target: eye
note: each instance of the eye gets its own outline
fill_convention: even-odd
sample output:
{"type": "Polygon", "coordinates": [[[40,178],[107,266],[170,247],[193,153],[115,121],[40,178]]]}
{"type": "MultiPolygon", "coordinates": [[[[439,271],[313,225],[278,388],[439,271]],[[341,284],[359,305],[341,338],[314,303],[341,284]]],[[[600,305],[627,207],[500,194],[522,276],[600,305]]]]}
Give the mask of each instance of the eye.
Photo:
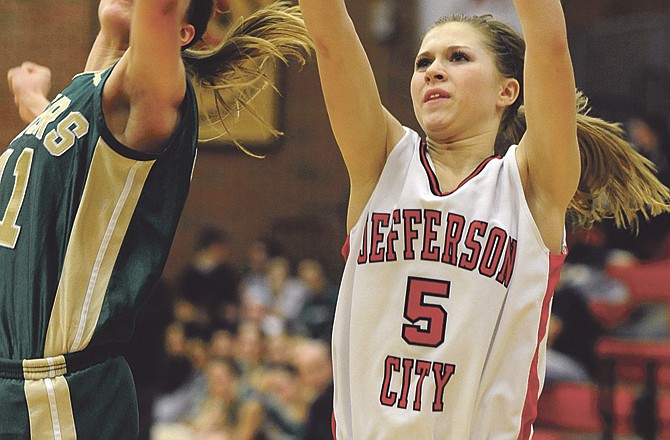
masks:
{"type": "Polygon", "coordinates": [[[432,59],[425,57],[421,57],[416,60],[415,67],[416,70],[420,70],[428,68],[432,63],[432,59]]]}
{"type": "Polygon", "coordinates": [[[459,62],[470,61],[470,60],[469,56],[464,53],[464,52],[457,50],[453,52],[452,52],[449,58],[450,61],[455,62],[459,62]]]}

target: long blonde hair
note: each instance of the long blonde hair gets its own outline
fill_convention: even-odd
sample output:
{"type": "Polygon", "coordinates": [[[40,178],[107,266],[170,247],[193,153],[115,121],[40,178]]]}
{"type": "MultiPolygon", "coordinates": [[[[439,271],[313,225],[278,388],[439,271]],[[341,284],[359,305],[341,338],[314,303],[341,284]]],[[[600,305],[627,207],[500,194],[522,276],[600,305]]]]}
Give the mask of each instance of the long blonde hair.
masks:
{"type": "MultiPolygon", "coordinates": [[[[653,164],[635,150],[626,139],[621,124],[609,122],[589,115],[588,99],[583,93],[576,91],[577,129],[581,160],[581,175],[578,189],[568,207],[568,221],[573,226],[589,227],[595,222],[612,217],[617,227],[637,229],[641,217],[645,219],[670,211],[670,190],[659,181],[653,164]]],[[[525,49],[523,38],[509,26],[489,15],[479,16],[452,15],[439,19],[432,27],[451,22],[461,22],[471,24],[483,34],[489,48],[494,55],[497,67],[504,77],[517,79],[523,91],[523,76],[525,49]]],[[[496,142],[496,153],[503,155],[511,144],[518,144],[526,129],[522,92],[516,102],[506,109],[501,121],[496,142]]]]}
{"type": "MultiPolygon", "coordinates": [[[[222,135],[230,133],[228,118],[234,120],[241,110],[246,110],[272,133],[276,135],[282,134],[265,121],[253,107],[252,100],[263,90],[269,87],[278,92],[277,87],[268,73],[270,69],[275,69],[278,62],[288,64],[290,60],[297,61],[300,66],[304,65],[313,48],[313,44],[308,34],[298,6],[285,1],[279,1],[256,11],[247,17],[242,17],[232,24],[223,40],[214,47],[192,48],[184,50],[183,57],[189,76],[197,87],[205,93],[212,93],[216,107],[216,121],[208,120],[209,124],[218,124],[222,135]]],[[[251,155],[237,140],[232,138],[236,146],[251,155]]]]}

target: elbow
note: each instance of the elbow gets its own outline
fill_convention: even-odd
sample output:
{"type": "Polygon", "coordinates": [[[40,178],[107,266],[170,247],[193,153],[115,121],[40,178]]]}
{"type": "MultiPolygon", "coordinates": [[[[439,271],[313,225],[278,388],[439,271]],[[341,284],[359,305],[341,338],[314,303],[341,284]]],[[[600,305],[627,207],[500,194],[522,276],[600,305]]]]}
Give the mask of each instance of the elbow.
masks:
{"type": "Polygon", "coordinates": [[[556,28],[545,33],[541,45],[550,56],[560,56],[569,53],[569,45],[567,35],[567,30],[563,25],[556,28]]]}
{"type": "Polygon", "coordinates": [[[181,118],[178,105],[176,106],[164,101],[153,101],[144,105],[139,105],[133,106],[132,112],[136,116],[131,116],[128,127],[135,135],[131,137],[140,140],[141,145],[135,146],[139,149],[143,149],[149,151],[160,151],[172,135],[178,125],[181,118]]]}
{"type": "Polygon", "coordinates": [[[172,111],[168,111],[156,109],[154,111],[149,113],[144,121],[144,129],[148,137],[162,141],[167,139],[171,136],[178,124],[180,119],[180,113],[175,109],[172,111]]]}
{"type": "Polygon", "coordinates": [[[566,32],[556,32],[549,37],[546,43],[547,50],[549,51],[552,56],[564,56],[569,55],[570,51],[566,32]]]}
{"type": "Polygon", "coordinates": [[[331,58],[335,52],[337,51],[333,50],[331,39],[324,36],[317,36],[311,35],[314,45],[314,49],[316,54],[318,58],[323,59],[327,59],[331,58]]]}
{"type": "Polygon", "coordinates": [[[557,56],[562,56],[569,53],[569,45],[567,35],[567,29],[563,26],[558,26],[548,29],[543,29],[532,35],[526,37],[526,46],[527,52],[531,52],[541,54],[553,58],[557,56]]]}

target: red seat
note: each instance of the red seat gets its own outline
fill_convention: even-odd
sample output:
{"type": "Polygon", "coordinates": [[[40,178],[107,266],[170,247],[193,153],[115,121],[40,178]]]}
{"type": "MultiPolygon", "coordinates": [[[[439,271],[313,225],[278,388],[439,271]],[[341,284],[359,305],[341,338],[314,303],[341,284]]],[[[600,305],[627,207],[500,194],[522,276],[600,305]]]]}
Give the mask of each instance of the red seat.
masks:
{"type": "Polygon", "coordinates": [[[554,432],[545,430],[537,430],[534,432],[533,439],[536,440],[562,440],[562,439],[559,433],[554,432]]]}
{"type": "Polygon", "coordinates": [[[635,303],[654,302],[670,303],[670,259],[665,259],[652,262],[625,266],[608,266],[605,272],[610,276],[622,281],[629,288],[632,299],[635,303]]]}
{"type": "MultiPolygon", "coordinates": [[[[537,425],[546,428],[553,428],[579,432],[596,433],[602,431],[602,424],[598,407],[599,390],[595,384],[587,383],[569,383],[565,382],[548,385],[541,395],[538,405],[537,425]]],[[[617,423],[615,427],[615,432],[620,435],[626,435],[632,433],[631,419],[635,397],[637,392],[635,388],[628,386],[621,386],[616,389],[614,397],[614,405],[617,423]]]]}

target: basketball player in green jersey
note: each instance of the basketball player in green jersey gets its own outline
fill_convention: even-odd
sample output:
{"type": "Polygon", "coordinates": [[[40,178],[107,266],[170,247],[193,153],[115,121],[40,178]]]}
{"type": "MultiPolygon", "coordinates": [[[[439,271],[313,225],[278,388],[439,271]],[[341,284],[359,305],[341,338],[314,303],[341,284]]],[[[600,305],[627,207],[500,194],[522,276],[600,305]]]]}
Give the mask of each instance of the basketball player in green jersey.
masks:
{"type": "MultiPolygon", "coordinates": [[[[185,63],[200,82],[216,86],[216,78],[230,73],[233,64],[274,53],[299,56],[310,46],[297,10],[280,4],[259,12],[251,26],[237,28],[237,33],[254,33],[264,40],[221,56],[223,47],[206,55],[214,66],[204,73],[202,56],[197,61],[187,48],[202,37],[212,11],[212,0],[106,0],[101,7],[117,7],[129,17],[128,48],[107,45],[106,37],[97,39],[86,69],[96,70],[79,75],[0,153],[0,347],[0,439],[131,439],[137,436],[137,404],[128,364],[112,348],[115,342],[128,339],[132,331],[134,318],[162,271],[189,188],[197,142],[197,105],[185,63]],[[295,43],[289,44],[265,31],[277,24],[295,43]]],[[[111,24],[118,36],[124,34],[123,21],[111,24]]],[[[17,86],[19,77],[10,75],[10,86],[17,86]]]]}

